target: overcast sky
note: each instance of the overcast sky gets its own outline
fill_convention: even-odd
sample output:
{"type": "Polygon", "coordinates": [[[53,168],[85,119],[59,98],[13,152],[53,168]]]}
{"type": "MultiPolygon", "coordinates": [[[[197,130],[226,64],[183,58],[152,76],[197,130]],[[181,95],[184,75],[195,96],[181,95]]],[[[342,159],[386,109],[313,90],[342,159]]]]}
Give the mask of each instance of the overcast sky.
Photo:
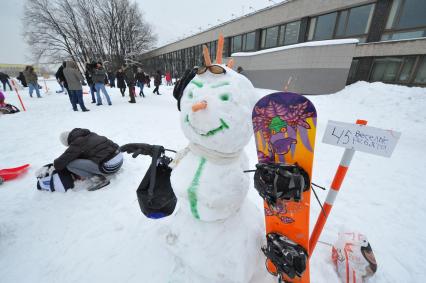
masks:
{"type": "MultiPolygon", "coordinates": [[[[158,36],[158,47],[185,35],[199,31],[199,28],[206,29],[219,23],[265,7],[273,4],[273,2],[282,2],[279,0],[274,1],[264,0],[184,0],[179,1],[169,0],[134,0],[139,4],[140,8],[144,13],[146,19],[153,27],[155,32],[158,36]]],[[[21,22],[25,0],[0,0],[0,63],[20,63],[18,64],[33,63],[31,60],[30,47],[26,45],[22,37],[23,26],[21,22]]]]}

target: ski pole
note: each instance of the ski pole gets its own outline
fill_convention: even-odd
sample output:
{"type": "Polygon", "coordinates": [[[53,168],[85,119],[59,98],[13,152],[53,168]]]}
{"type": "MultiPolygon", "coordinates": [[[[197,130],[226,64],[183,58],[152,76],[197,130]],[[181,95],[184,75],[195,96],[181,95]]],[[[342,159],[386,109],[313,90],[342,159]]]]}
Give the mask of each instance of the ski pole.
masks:
{"type": "MultiPolygon", "coordinates": [[[[326,222],[336,198],[344,179],[350,165],[352,159],[356,151],[352,149],[345,149],[339,165],[328,193],[325,201],[323,205],[323,211],[320,212],[316,223],[310,238],[309,244],[310,256],[311,256],[326,222]]],[[[355,124],[363,125],[367,124],[367,120],[357,120],[355,124]]]]}
{"type": "Polygon", "coordinates": [[[16,85],[14,80],[11,80],[13,86],[18,97],[22,107],[25,112],[26,110],[22,100],[20,96],[16,85]]]}

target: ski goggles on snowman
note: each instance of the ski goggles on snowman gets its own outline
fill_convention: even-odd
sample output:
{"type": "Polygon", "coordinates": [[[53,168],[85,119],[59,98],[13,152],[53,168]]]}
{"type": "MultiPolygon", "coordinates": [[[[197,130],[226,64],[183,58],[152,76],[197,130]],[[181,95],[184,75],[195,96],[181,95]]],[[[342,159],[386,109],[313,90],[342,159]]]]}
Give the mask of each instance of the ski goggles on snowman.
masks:
{"type": "Polygon", "coordinates": [[[225,74],[226,72],[225,68],[219,65],[215,65],[214,63],[214,65],[198,67],[197,71],[197,75],[200,75],[204,73],[208,70],[212,73],[215,74],[225,74]]]}

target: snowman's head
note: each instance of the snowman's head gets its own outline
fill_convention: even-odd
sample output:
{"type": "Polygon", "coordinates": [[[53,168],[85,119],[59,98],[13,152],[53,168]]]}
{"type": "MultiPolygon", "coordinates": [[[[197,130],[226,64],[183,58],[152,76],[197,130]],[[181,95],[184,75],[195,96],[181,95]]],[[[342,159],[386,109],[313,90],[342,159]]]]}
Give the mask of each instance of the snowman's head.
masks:
{"type": "Polygon", "coordinates": [[[205,67],[201,67],[198,72],[185,88],[180,99],[181,119],[181,126],[186,137],[192,142],[200,145],[209,149],[224,153],[233,153],[242,149],[248,142],[252,133],[251,119],[252,109],[255,97],[255,90],[251,82],[244,76],[221,64],[212,64],[205,67]]]}

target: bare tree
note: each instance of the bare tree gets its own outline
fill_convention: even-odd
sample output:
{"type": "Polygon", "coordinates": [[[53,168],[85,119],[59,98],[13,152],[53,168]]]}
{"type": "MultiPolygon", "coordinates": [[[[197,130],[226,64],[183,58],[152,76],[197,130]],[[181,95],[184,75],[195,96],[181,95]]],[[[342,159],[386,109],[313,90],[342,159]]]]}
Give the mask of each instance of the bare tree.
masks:
{"type": "Polygon", "coordinates": [[[68,57],[81,65],[87,62],[95,60],[110,61],[116,66],[124,63],[126,59],[136,58],[140,55],[154,46],[157,39],[148,23],[144,21],[143,15],[136,3],[132,3],[128,0],[27,0],[25,7],[25,14],[23,20],[25,28],[24,36],[27,42],[31,47],[32,52],[37,61],[43,58],[55,61],[61,61],[68,57]]]}

